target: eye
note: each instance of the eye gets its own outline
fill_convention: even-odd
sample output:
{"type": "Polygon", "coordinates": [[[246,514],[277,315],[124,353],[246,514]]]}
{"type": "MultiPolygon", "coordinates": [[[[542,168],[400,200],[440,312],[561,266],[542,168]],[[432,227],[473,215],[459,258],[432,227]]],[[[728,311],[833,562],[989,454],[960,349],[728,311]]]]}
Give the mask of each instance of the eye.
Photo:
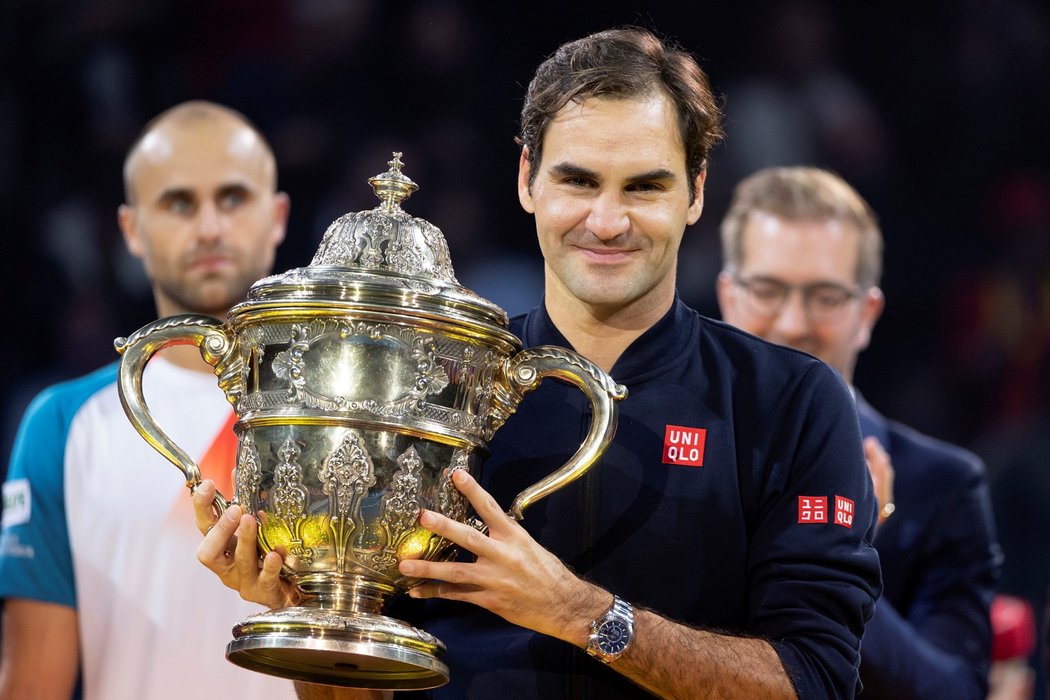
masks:
{"type": "Polygon", "coordinates": [[[627,191],[632,192],[639,192],[643,193],[654,192],[659,192],[664,190],[664,188],[660,183],[652,182],[639,182],[637,183],[633,183],[627,187],[627,191]]]}
{"type": "Polygon", "coordinates": [[[785,288],[778,284],[766,281],[753,281],[748,284],[748,288],[751,294],[757,299],[763,301],[777,301],[783,297],[785,293],[785,288]]]}
{"type": "Polygon", "coordinates": [[[176,193],[165,198],[163,203],[165,208],[170,212],[179,216],[190,216],[195,212],[196,206],[196,202],[190,195],[182,193],[176,193]]]}
{"type": "Polygon", "coordinates": [[[846,303],[851,296],[847,290],[831,287],[813,289],[810,292],[810,299],[812,303],[821,308],[828,309],[834,309],[846,303]]]}
{"type": "Polygon", "coordinates": [[[248,198],[248,193],[243,187],[233,187],[223,189],[220,193],[217,200],[217,204],[220,210],[225,211],[229,211],[235,209],[244,203],[248,198]]]}
{"type": "Polygon", "coordinates": [[[595,182],[588,178],[577,176],[565,177],[561,182],[571,187],[588,188],[595,186],[595,182]]]}

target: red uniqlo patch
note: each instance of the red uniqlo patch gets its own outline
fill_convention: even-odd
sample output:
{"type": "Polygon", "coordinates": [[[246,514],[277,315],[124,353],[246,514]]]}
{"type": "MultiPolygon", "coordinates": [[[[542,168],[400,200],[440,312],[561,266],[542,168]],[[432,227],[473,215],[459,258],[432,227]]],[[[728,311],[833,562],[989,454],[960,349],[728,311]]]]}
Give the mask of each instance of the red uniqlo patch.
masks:
{"type": "Polygon", "coordinates": [[[848,528],[852,528],[855,508],[855,504],[853,500],[841,496],[835,495],[835,504],[834,523],[848,528]]]}
{"type": "Polygon", "coordinates": [[[798,496],[798,523],[826,523],[828,514],[827,509],[827,496],[798,496]]]}
{"type": "Polygon", "coordinates": [[[665,429],[665,438],[662,461],[666,464],[693,466],[699,467],[703,465],[704,450],[706,441],[706,429],[667,425],[665,429]]]}

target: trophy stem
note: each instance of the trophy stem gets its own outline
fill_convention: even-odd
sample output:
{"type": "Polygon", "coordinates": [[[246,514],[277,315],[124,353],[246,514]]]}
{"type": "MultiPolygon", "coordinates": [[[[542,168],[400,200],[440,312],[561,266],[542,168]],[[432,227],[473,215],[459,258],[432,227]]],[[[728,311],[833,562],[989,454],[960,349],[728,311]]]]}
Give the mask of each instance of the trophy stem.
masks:
{"type": "Polygon", "coordinates": [[[400,592],[392,585],[360,575],[343,575],[327,573],[312,573],[296,576],[296,583],[302,595],[299,607],[323,609],[340,614],[380,615],[387,600],[400,592]]]}
{"type": "Polygon", "coordinates": [[[427,689],[442,685],[448,681],[448,667],[443,661],[446,646],[435,637],[402,621],[381,614],[385,602],[400,591],[393,585],[355,574],[310,573],[298,575],[296,582],[303,595],[299,605],[252,615],[238,624],[233,630],[234,640],[227,646],[226,657],[234,664],[256,671],[287,678],[350,687],[397,690],[427,689]]]}

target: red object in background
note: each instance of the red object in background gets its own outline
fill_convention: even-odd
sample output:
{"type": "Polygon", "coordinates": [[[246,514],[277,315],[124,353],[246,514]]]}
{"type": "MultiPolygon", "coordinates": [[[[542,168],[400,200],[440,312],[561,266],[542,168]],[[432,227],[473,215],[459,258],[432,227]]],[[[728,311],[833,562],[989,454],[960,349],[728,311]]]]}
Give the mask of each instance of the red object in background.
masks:
{"type": "Polygon", "coordinates": [[[213,442],[199,461],[199,467],[202,479],[211,479],[215,484],[217,490],[228,500],[233,498],[233,484],[232,473],[236,464],[236,454],[238,443],[238,436],[233,432],[233,427],[237,420],[236,412],[231,411],[227,421],[217,434],[213,442]]]}
{"type": "Polygon", "coordinates": [[[991,608],[991,619],[993,635],[992,660],[997,661],[1018,658],[1028,658],[1034,651],[1036,643],[1036,629],[1034,613],[1031,605],[1023,599],[1005,595],[997,595],[993,600],[991,608]]]}

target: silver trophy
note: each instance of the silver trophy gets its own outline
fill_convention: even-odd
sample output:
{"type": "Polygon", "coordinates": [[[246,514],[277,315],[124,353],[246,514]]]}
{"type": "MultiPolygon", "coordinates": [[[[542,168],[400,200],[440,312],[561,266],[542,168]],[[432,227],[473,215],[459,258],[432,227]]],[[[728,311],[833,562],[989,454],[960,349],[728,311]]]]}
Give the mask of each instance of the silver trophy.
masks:
{"type": "MultiPolygon", "coordinates": [[[[590,400],[594,418],[584,442],[567,464],[517,495],[509,512],[518,519],[529,505],[575,480],[594,464],[613,438],[618,401],[627,391],[586,358],[562,348],[547,345],[524,350],[509,331],[506,312],[457,283],[443,235],[434,225],[404,213],[400,203],[418,187],[401,172],[400,154],[395,154],[388,171],[369,180],[382,204],[373,210],[347,214],[330,224],[310,265],[260,280],[224,322],[191,313],[161,319],[114,343],[121,355],[119,393],[126,413],[140,435],[183,472],[191,492],[200,482],[199,466],[155,424],[142,395],[142,373],[147,362],[159,350],[172,344],[196,344],[237,413],[236,502],[258,518],[260,555],[275,549],[285,556],[285,572],[302,593],[300,604],[250,616],[236,626],[225,656],[235,664],[267,674],[335,685],[396,690],[437,687],[449,679],[441,640],[383,612],[386,603],[420,581],[400,575],[397,562],[406,559],[448,560],[457,554],[454,545],[418,526],[420,508],[432,509],[461,522],[475,522],[468,504],[450,480],[458,468],[477,474],[494,433],[516,409],[524,395],[550,376],[578,386],[590,400]]],[[[220,513],[228,504],[220,494],[215,504],[220,513]]]]}

